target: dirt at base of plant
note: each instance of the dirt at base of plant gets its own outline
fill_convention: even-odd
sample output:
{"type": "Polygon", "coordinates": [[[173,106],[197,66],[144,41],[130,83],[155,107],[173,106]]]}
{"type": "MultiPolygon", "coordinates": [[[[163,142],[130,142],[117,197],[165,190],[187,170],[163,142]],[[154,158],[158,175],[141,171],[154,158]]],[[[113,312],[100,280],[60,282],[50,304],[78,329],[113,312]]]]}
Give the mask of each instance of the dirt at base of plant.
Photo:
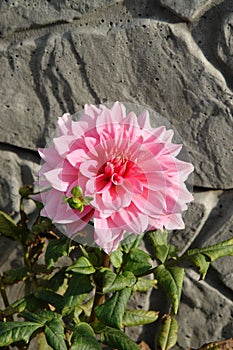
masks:
{"type": "Polygon", "coordinates": [[[151,350],[151,349],[146,342],[142,341],[138,344],[141,350],[151,350]]]}
{"type": "Polygon", "coordinates": [[[225,340],[214,342],[212,342],[204,345],[200,348],[198,349],[188,348],[188,350],[233,350],[233,338],[229,338],[231,339],[225,340]]]}

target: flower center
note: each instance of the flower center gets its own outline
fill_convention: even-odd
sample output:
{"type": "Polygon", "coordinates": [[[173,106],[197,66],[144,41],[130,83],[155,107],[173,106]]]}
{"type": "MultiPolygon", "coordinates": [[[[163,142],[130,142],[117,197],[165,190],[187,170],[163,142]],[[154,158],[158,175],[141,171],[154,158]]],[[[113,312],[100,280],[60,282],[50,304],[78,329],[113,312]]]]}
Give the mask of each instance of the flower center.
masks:
{"type": "Polygon", "coordinates": [[[111,181],[113,185],[118,185],[122,184],[123,180],[127,173],[132,162],[127,159],[126,157],[122,156],[117,156],[104,164],[100,169],[98,173],[99,176],[100,174],[104,175],[105,181],[107,182],[111,181]]]}

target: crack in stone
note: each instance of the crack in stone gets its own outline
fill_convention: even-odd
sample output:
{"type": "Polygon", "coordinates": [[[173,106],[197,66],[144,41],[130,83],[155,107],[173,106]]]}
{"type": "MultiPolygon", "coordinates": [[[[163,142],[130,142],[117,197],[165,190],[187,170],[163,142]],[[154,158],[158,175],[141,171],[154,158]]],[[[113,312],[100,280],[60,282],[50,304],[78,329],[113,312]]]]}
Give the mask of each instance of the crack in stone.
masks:
{"type": "Polygon", "coordinates": [[[100,104],[101,102],[101,101],[96,92],[94,88],[92,87],[87,73],[86,64],[77,50],[77,48],[76,48],[71,34],[69,32],[68,36],[71,50],[80,68],[81,75],[85,82],[89,91],[93,98],[96,104],[100,104]]]}

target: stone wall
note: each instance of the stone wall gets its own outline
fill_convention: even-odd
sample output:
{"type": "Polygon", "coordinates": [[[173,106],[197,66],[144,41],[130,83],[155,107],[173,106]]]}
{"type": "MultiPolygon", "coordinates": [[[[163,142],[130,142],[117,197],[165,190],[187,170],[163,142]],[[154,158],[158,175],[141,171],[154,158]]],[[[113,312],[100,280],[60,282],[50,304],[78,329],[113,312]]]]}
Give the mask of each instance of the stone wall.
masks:
{"type": "MultiPolygon", "coordinates": [[[[32,183],[40,161],[36,149],[45,145],[54,129],[57,118],[67,111],[71,113],[79,111],[85,103],[97,104],[119,100],[147,106],[163,115],[178,130],[195,166],[194,185],[195,200],[185,217],[186,229],[173,234],[172,240],[185,250],[190,247],[199,247],[232,237],[233,223],[233,130],[232,125],[233,89],[233,0],[128,0],[122,1],[106,0],[0,0],[0,104],[1,108],[0,149],[0,207],[16,217],[18,209],[18,189],[22,183],[32,183]]],[[[186,278],[179,316],[180,327],[178,344],[175,349],[185,349],[189,346],[197,347],[204,343],[233,336],[233,281],[232,258],[226,258],[213,264],[204,282],[199,282],[196,272],[190,269],[186,278]]],[[[17,247],[10,248],[9,244],[2,240],[0,260],[3,266],[18,263],[20,254],[17,247]]],[[[135,338],[146,336],[152,348],[156,330],[153,324],[141,334],[137,330],[133,333],[135,338]]],[[[146,302],[156,308],[156,296],[146,302]]]]}

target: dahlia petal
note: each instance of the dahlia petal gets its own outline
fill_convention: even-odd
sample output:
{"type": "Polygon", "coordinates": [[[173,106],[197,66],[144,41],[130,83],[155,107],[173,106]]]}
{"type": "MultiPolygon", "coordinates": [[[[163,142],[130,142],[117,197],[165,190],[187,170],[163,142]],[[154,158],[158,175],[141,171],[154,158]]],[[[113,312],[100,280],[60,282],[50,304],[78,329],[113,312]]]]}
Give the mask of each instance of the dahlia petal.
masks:
{"type": "MultiPolygon", "coordinates": [[[[89,125],[88,120],[84,120],[74,121],[72,119],[71,129],[72,127],[72,134],[75,135],[75,138],[81,138],[84,134],[87,129],[88,129],[89,125]]],[[[89,118],[91,117],[86,117],[89,118]]]]}
{"type": "Polygon", "coordinates": [[[117,101],[110,109],[102,105],[98,108],[92,105],[85,105],[84,112],[78,120],[78,115],[73,116],[77,121],[72,120],[68,113],[58,120],[58,131],[59,137],[54,138],[52,143],[47,148],[38,150],[44,162],[39,172],[39,187],[49,187],[46,192],[41,193],[37,198],[43,202],[44,207],[41,213],[66,229],[66,233],[70,236],[83,229],[93,216],[94,222],[94,238],[97,244],[108,253],[116,249],[126,232],[131,232],[138,234],[152,228],[163,228],[172,229],[183,228],[184,224],[182,220],[181,212],[187,209],[187,205],[193,198],[185,186],[184,182],[193,170],[193,166],[176,158],[183,146],[171,143],[174,132],[163,127],[152,128],[149,119],[149,115],[146,110],[138,117],[132,112],[127,115],[125,107],[117,101]],[[70,197],[75,186],[81,186],[84,195],[93,198],[88,206],[84,206],[83,213],[71,208],[67,203],[63,204],[62,199],[63,195],[70,197]]]}
{"type": "Polygon", "coordinates": [[[55,148],[51,147],[52,148],[43,148],[45,149],[40,148],[39,147],[38,152],[42,159],[46,161],[46,163],[52,167],[54,167],[59,163],[60,163],[63,158],[59,155],[55,148]]]}
{"type": "Polygon", "coordinates": [[[75,221],[71,223],[66,224],[64,228],[64,225],[63,228],[62,233],[65,230],[69,237],[73,238],[71,236],[79,232],[85,228],[92,217],[93,215],[93,210],[89,210],[86,215],[81,217],[80,219],[75,221]]]}
{"type": "MultiPolygon", "coordinates": [[[[94,199],[97,194],[96,195],[96,191],[95,178],[90,178],[92,179],[86,179],[86,193],[84,193],[88,196],[92,196],[94,193],[94,199]]],[[[82,186],[81,187],[82,189],[82,186]]]]}
{"type": "Polygon", "coordinates": [[[114,119],[114,120],[119,122],[125,118],[126,116],[126,110],[125,106],[121,103],[117,101],[118,102],[115,102],[111,109],[111,114],[113,115],[114,119]]]}
{"type": "Polygon", "coordinates": [[[98,163],[97,161],[92,159],[89,159],[81,163],[79,169],[82,174],[88,178],[92,177],[96,175],[98,170],[98,163]]]}
{"type": "Polygon", "coordinates": [[[97,217],[94,218],[95,236],[101,244],[111,242],[117,238],[117,237],[123,233],[123,229],[118,226],[112,219],[113,218],[109,218],[103,219],[105,218],[99,218],[97,214],[96,215],[97,217]]]}
{"type": "Polygon", "coordinates": [[[86,151],[84,149],[80,148],[81,149],[77,149],[68,154],[66,157],[70,164],[75,167],[76,166],[82,162],[87,160],[88,158],[86,151]]]}
{"type": "Polygon", "coordinates": [[[98,155],[96,148],[97,143],[97,139],[93,137],[84,137],[84,141],[88,150],[95,156],[99,156],[98,155]]]}
{"type": "Polygon", "coordinates": [[[180,152],[182,148],[182,146],[183,145],[179,144],[166,143],[166,148],[165,146],[166,152],[167,153],[168,153],[172,155],[174,157],[176,157],[180,152]]]}
{"type": "Polygon", "coordinates": [[[149,221],[147,230],[149,231],[153,230],[158,229],[162,230],[164,227],[164,226],[160,219],[161,217],[162,216],[157,217],[153,217],[149,216],[148,218],[148,222],[149,221]]]}
{"type": "Polygon", "coordinates": [[[101,174],[96,177],[95,185],[96,187],[96,193],[103,193],[108,191],[112,185],[112,183],[109,177],[105,174],[101,174]]]}
{"type": "Polygon", "coordinates": [[[166,209],[166,202],[164,197],[160,192],[156,191],[145,191],[145,190],[140,194],[134,194],[132,201],[138,209],[141,212],[148,215],[155,215],[153,214],[159,215],[163,213],[166,209]]]}
{"type": "Polygon", "coordinates": [[[174,131],[172,130],[166,130],[166,131],[163,135],[162,140],[165,142],[171,142],[174,135],[174,131]]]}
{"type": "Polygon", "coordinates": [[[53,188],[59,191],[65,192],[69,184],[69,182],[65,182],[62,177],[62,168],[55,168],[57,169],[53,169],[45,173],[44,174],[45,178],[46,178],[53,188]]]}
{"type": "Polygon", "coordinates": [[[63,116],[58,119],[58,122],[57,122],[60,135],[66,135],[71,134],[71,124],[72,120],[71,119],[71,115],[68,113],[64,113],[63,116]]]}
{"type": "Polygon", "coordinates": [[[148,216],[138,212],[134,207],[132,204],[131,209],[129,208],[125,209],[121,209],[120,211],[114,213],[112,217],[114,222],[120,227],[126,231],[129,232],[133,232],[137,234],[141,234],[142,233],[147,229],[148,223],[148,216]],[[133,211],[132,209],[133,206],[133,211]]]}
{"type": "Polygon", "coordinates": [[[136,179],[138,178],[134,178],[131,176],[129,177],[126,178],[128,179],[124,179],[122,186],[127,192],[131,193],[135,193],[140,194],[143,190],[143,185],[140,180],[136,179]]]}
{"type": "Polygon", "coordinates": [[[142,134],[144,141],[151,142],[157,140],[157,142],[159,142],[163,141],[162,136],[166,131],[165,125],[160,127],[149,130],[145,129],[142,130],[142,134]]]}
{"type": "Polygon", "coordinates": [[[161,143],[156,142],[152,142],[150,143],[146,143],[146,145],[145,146],[148,153],[148,155],[150,158],[151,160],[151,156],[156,157],[158,158],[159,156],[165,152],[166,152],[166,146],[165,144],[160,142],[161,143]]]}
{"type": "Polygon", "coordinates": [[[111,216],[114,212],[115,211],[107,208],[106,208],[105,204],[104,204],[102,199],[102,195],[97,194],[94,198],[91,203],[94,208],[98,210],[99,216],[99,218],[106,218],[111,216]]]}
{"type": "Polygon", "coordinates": [[[152,129],[151,125],[148,111],[144,110],[138,117],[138,123],[141,129],[146,129],[150,130],[152,129]]]}
{"type": "Polygon", "coordinates": [[[144,177],[145,178],[141,181],[143,184],[143,186],[155,191],[166,191],[166,190],[171,183],[169,180],[169,179],[165,173],[161,171],[154,171],[152,172],[147,172],[144,177]]]}
{"type": "Polygon", "coordinates": [[[182,216],[180,213],[178,214],[165,215],[160,218],[160,220],[164,227],[168,230],[175,230],[179,229],[180,230],[185,228],[184,222],[183,221],[182,216]]]}
{"type": "Polygon", "coordinates": [[[103,108],[100,115],[97,117],[96,122],[96,128],[99,135],[104,132],[108,134],[114,139],[114,135],[116,131],[116,130],[120,128],[119,123],[117,123],[117,122],[111,114],[109,110],[105,107],[103,107],[103,108]]]}
{"type": "Polygon", "coordinates": [[[130,112],[127,117],[123,120],[124,129],[128,131],[128,135],[127,139],[131,141],[131,142],[138,138],[140,135],[141,137],[141,131],[138,124],[137,116],[132,112],[130,112]]]}
{"type": "Polygon", "coordinates": [[[193,165],[190,163],[185,162],[169,156],[164,155],[160,157],[160,161],[166,166],[167,170],[167,172],[171,177],[176,176],[181,179],[182,182],[184,182],[193,171],[194,169],[193,165]]]}
{"type": "Polygon", "coordinates": [[[128,206],[131,202],[132,198],[132,192],[129,192],[125,190],[122,186],[112,186],[110,189],[102,193],[102,200],[106,208],[108,208],[114,210],[118,210],[122,207],[128,206]]]}
{"type": "Polygon", "coordinates": [[[64,156],[70,149],[72,143],[75,141],[74,136],[70,135],[64,135],[53,139],[54,145],[57,152],[60,156],[64,156]]]}
{"type": "Polygon", "coordinates": [[[143,171],[146,174],[153,171],[153,172],[157,172],[162,171],[164,170],[163,163],[160,162],[160,158],[158,159],[152,156],[152,154],[148,153],[144,156],[144,157],[139,163],[140,167],[143,171]],[[150,161],[153,159],[153,162],[150,161]]]}
{"type": "Polygon", "coordinates": [[[96,117],[98,116],[101,111],[101,110],[94,105],[90,104],[85,104],[84,107],[84,113],[89,116],[95,121],[96,117]]]}
{"type": "MultiPolygon", "coordinates": [[[[53,221],[56,216],[57,210],[59,210],[61,206],[62,207],[64,211],[64,207],[62,206],[67,206],[67,204],[62,204],[62,201],[63,193],[54,189],[50,189],[49,191],[41,193],[42,201],[44,203],[44,207],[41,212],[41,215],[47,217],[49,217],[53,221]]],[[[69,218],[67,220],[69,223],[69,218]]]]}

